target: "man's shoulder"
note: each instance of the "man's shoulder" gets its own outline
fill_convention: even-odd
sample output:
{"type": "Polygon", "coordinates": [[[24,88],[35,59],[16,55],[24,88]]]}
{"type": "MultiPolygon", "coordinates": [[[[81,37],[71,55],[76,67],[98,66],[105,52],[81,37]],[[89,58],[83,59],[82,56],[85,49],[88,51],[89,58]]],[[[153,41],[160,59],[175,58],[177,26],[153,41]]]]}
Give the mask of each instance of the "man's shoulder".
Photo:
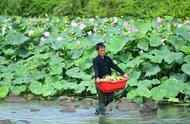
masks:
{"type": "Polygon", "coordinates": [[[93,61],[97,61],[98,57],[97,55],[94,59],[93,57],[93,61]]]}
{"type": "Polygon", "coordinates": [[[110,59],[112,58],[108,56],[104,56],[106,57],[105,58],[110,59]]]}

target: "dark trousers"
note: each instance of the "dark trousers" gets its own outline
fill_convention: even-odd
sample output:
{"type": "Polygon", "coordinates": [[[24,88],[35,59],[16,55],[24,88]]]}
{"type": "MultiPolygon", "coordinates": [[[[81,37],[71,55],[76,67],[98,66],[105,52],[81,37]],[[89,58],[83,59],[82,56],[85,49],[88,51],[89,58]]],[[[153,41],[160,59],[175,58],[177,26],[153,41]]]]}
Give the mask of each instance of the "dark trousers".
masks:
{"type": "Polygon", "coordinates": [[[106,112],[106,106],[113,101],[114,97],[114,92],[106,93],[101,92],[96,86],[96,88],[98,96],[98,102],[99,102],[96,108],[96,112],[100,113],[101,114],[105,114],[106,112]]]}

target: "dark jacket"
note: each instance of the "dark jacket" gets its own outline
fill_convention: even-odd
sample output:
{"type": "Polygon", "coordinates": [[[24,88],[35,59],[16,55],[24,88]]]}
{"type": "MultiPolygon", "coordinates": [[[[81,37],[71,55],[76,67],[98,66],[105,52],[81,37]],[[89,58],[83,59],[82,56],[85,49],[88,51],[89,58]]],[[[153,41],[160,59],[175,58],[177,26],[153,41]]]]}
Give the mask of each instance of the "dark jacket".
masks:
{"type": "Polygon", "coordinates": [[[116,64],[113,63],[112,59],[108,56],[104,56],[104,58],[101,58],[99,55],[93,59],[93,64],[95,75],[95,80],[97,77],[102,78],[107,75],[111,75],[111,68],[112,68],[118,72],[122,75],[124,75],[124,74],[123,70],[119,68],[116,64]]]}

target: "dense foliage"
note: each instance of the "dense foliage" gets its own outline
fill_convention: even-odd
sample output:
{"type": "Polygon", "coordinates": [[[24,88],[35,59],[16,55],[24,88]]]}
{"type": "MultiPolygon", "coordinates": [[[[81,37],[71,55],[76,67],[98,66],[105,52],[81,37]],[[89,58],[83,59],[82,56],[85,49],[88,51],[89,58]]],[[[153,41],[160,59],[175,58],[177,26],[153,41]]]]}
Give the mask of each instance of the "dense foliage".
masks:
{"type": "Polygon", "coordinates": [[[177,18],[183,18],[190,17],[190,4],[189,0],[157,0],[153,2],[152,0],[1,0],[0,3],[0,14],[3,15],[8,15],[15,16],[13,15],[22,16],[41,16],[50,15],[63,16],[61,15],[72,17],[84,16],[87,17],[94,17],[98,16],[100,17],[127,16],[131,16],[139,18],[154,18],[158,16],[171,16],[177,18]]]}
{"type": "Polygon", "coordinates": [[[153,21],[147,20],[133,19],[129,18],[125,19],[117,18],[96,18],[84,19],[78,18],[75,20],[70,21],[66,18],[59,18],[55,17],[49,18],[19,18],[21,17],[10,18],[1,16],[0,21],[0,98],[4,97],[11,92],[16,95],[21,94],[31,94],[44,97],[70,93],[79,94],[95,94],[94,75],[92,65],[92,58],[96,56],[95,44],[99,42],[105,42],[106,46],[107,54],[114,59],[114,62],[118,64],[130,77],[127,87],[127,97],[130,99],[141,97],[151,98],[157,101],[166,98],[171,98],[168,100],[178,101],[177,97],[188,101],[190,94],[190,20],[182,21],[173,20],[172,18],[167,18],[163,19],[159,17],[153,21]]]}

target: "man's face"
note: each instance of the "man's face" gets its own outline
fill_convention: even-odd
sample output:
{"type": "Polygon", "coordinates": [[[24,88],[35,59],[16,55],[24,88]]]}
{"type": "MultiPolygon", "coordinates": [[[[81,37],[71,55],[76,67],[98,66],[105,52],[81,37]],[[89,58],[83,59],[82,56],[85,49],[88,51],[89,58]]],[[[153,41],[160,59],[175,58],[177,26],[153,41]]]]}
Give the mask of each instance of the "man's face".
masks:
{"type": "Polygon", "coordinates": [[[104,47],[100,47],[97,51],[99,56],[104,57],[105,55],[105,48],[104,47]]]}

